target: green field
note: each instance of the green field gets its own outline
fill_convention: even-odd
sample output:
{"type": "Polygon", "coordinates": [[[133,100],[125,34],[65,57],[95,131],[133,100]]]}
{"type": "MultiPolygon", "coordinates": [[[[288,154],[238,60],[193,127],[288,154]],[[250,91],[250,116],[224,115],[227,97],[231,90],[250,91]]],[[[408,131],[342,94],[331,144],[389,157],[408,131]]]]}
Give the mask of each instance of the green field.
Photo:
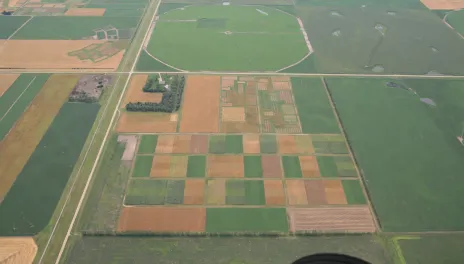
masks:
{"type": "Polygon", "coordinates": [[[300,178],[302,177],[302,173],[298,156],[282,156],[282,161],[284,172],[285,178],[300,178]]]}
{"type": "Polygon", "coordinates": [[[141,138],[138,148],[138,154],[153,154],[155,153],[158,137],[157,135],[142,135],[141,138]]]}
{"type": "Polygon", "coordinates": [[[277,145],[276,136],[274,135],[270,135],[262,134],[260,137],[260,149],[261,153],[270,154],[277,153],[277,145]]]}
{"type": "Polygon", "coordinates": [[[41,75],[25,73],[20,75],[12,85],[0,98],[0,141],[4,138],[30,104],[36,95],[40,90],[49,77],[49,74],[39,74],[41,75]]]}
{"type": "Polygon", "coordinates": [[[201,177],[205,177],[206,173],[205,174],[206,168],[206,156],[189,156],[188,158],[187,177],[194,177],[192,178],[201,177]]]}
{"type": "Polygon", "coordinates": [[[244,176],[247,178],[262,178],[263,174],[262,163],[261,156],[244,156],[244,176]]]}
{"type": "Polygon", "coordinates": [[[124,203],[127,205],[160,205],[165,203],[165,199],[167,192],[167,180],[131,180],[129,183],[124,203]]]}
{"type": "MultiPolygon", "coordinates": [[[[247,6],[232,6],[210,5],[208,6],[190,6],[183,9],[176,9],[160,15],[147,49],[150,54],[164,62],[177,68],[187,70],[212,70],[221,71],[234,70],[239,71],[260,70],[267,71],[280,69],[298,61],[309,52],[299,28],[298,22],[294,16],[290,15],[269,7],[260,6],[258,12],[257,7],[247,6]],[[233,34],[225,34],[226,30],[233,34]]],[[[146,58],[139,61],[137,68],[157,70],[156,66],[159,65],[154,59],[150,60],[146,58]],[[150,65],[152,60],[155,65],[150,65]]]]}
{"type": "MultiPolygon", "coordinates": [[[[48,16],[41,16],[39,17],[35,17],[21,29],[16,33],[13,39],[45,39],[68,40],[77,40],[91,37],[96,34],[93,30],[104,28],[111,26],[120,29],[129,30],[127,29],[136,28],[139,18],[137,17],[70,17],[62,16],[58,17],[48,16]]],[[[128,34],[124,34],[127,36],[121,36],[121,38],[128,38],[128,34]]]]}
{"type": "Polygon", "coordinates": [[[18,29],[31,17],[23,16],[4,16],[0,15],[0,39],[7,39],[18,29]]]}
{"type": "Polygon", "coordinates": [[[135,163],[132,175],[132,177],[149,177],[152,165],[153,160],[153,156],[137,156],[135,160],[135,163]]]}
{"type": "Polygon", "coordinates": [[[206,232],[212,232],[210,233],[221,232],[288,232],[288,226],[286,212],[285,208],[207,208],[206,232]]]}
{"type": "Polygon", "coordinates": [[[0,226],[0,235],[34,235],[43,229],[48,223],[53,213],[75,164],[79,156],[90,129],[92,126],[99,108],[99,104],[65,103],[39,144],[4,199],[0,206],[0,214],[2,218],[0,226]]]}
{"type": "Polygon", "coordinates": [[[446,18],[446,21],[458,32],[462,35],[464,34],[464,11],[462,10],[458,10],[460,11],[453,11],[448,14],[446,18]]]}
{"type": "Polygon", "coordinates": [[[456,138],[461,134],[464,127],[462,114],[464,110],[464,90],[462,81],[418,79],[395,80],[389,79],[351,79],[332,78],[327,80],[330,90],[339,113],[349,141],[366,181],[368,190],[383,230],[388,231],[437,231],[464,230],[464,222],[459,220],[464,214],[461,205],[464,201],[462,194],[464,167],[462,160],[464,156],[464,148],[456,138]],[[429,98],[435,102],[437,106],[431,106],[422,102],[420,98],[429,98]],[[397,83],[399,88],[386,87],[386,83],[391,81],[397,83]]]}
{"type": "Polygon", "coordinates": [[[418,0],[353,0],[349,1],[339,0],[295,0],[295,4],[298,6],[312,6],[331,7],[335,8],[340,7],[355,8],[359,8],[364,4],[366,8],[373,9],[377,8],[380,9],[421,9],[425,10],[427,8],[418,0]]]}
{"type": "Polygon", "coordinates": [[[364,10],[360,8],[308,6],[297,6],[297,12],[303,23],[315,52],[315,61],[318,72],[327,73],[371,73],[426,74],[430,72],[438,72],[444,74],[464,74],[464,55],[461,51],[464,47],[462,39],[451,29],[441,22],[439,17],[430,12],[423,10],[404,9],[400,10],[373,9],[364,10]]]}

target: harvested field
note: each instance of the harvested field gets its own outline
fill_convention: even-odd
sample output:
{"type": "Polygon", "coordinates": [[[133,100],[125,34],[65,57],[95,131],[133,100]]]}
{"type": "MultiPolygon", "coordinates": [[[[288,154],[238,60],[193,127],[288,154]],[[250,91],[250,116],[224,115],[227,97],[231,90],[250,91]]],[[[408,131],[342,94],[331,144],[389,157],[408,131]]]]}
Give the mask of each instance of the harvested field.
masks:
{"type": "Polygon", "coordinates": [[[103,16],[106,10],[105,8],[69,8],[68,11],[65,12],[64,15],[69,16],[103,16]]]}
{"type": "Polygon", "coordinates": [[[332,207],[328,208],[291,208],[287,209],[290,220],[290,231],[308,231],[331,232],[375,232],[375,226],[370,211],[368,207],[343,207],[339,208],[332,207]]]}
{"type": "Polygon", "coordinates": [[[8,89],[16,80],[20,75],[21,74],[0,74],[0,98],[8,89]]]}
{"type": "Polygon", "coordinates": [[[8,191],[22,169],[37,146],[63,104],[67,99],[69,94],[73,88],[79,77],[78,75],[52,75],[47,81],[44,86],[34,99],[29,107],[23,114],[9,134],[0,143],[0,170],[2,173],[0,179],[0,202],[8,191]]]}
{"type": "Polygon", "coordinates": [[[219,128],[219,116],[220,82],[220,76],[189,76],[186,83],[185,94],[182,111],[182,119],[180,125],[180,132],[189,133],[187,132],[198,133],[211,133],[218,132],[219,128]]]}
{"type": "Polygon", "coordinates": [[[0,263],[9,264],[24,264],[33,263],[33,261],[37,252],[37,246],[34,241],[33,237],[2,237],[0,240],[0,263]]]}
{"type": "Polygon", "coordinates": [[[127,161],[131,161],[134,159],[135,151],[137,143],[137,136],[133,135],[121,135],[119,136],[118,137],[118,142],[122,142],[125,143],[125,149],[122,157],[121,160],[127,161]]]}
{"type": "Polygon", "coordinates": [[[204,195],[205,181],[203,180],[197,179],[194,179],[190,180],[186,180],[185,182],[184,197],[184,204],[189,205],[200,205],[204,203],[204,195]]]}
{"type": "Polygon", "coordinates": [[[307,177],[311,178],[314,177],[320,177],[319,166],[318,168],[317,158],[314,156],[299,156],[299,160],[302,174],[302,176],[306,178],[307,177]]]}
{"type": "Polygon", "coordinates": [[[222,121],[225,122],[244,122],[245,120],[245,108],[243,107],[223,107],[222,110],[222,121]]]}
{"type": "Polygon", "coordinates": [[[289,205],[307,205],[308,203],[306,191],[304,181],[300,180],[286,180],[287,196],[289,205]]]}
{"type": "Polygon", "coordinates": [[[245,134],[247,135],[243,135],[243,152],[246,154],[259,154],[260,152],[260,135],[258,134],[245,134]]]}
{"type": "Polygon", "coordinates": [[[156,149],[156,153],[164,153],[168,154],[173,153],[174,143],[176,136],[174,135],[159,135],[158,137],[156,149]]]}
{"type": "Polygon", "coordinates": [[[208,136],[204,135],[192,135],[191,138],[190,153],[195,154],[203,154],[208,153],[208,136]]]}
{"type": "Polygon", "coordinates": [[[160,113],[155,113],[133,112],[122,112],[117,126],[116,131],[120,133],[161,133],[176,132],[177,126],[177,119],[172,118],[173,114],[175,116],[178,114],[160,113]],[[175,121],[170,121],[174,119],[175,121]]]}
{"type": "Polygon", "coordinates": [[[290,135],[280,135],[279,137],[278,135],[279,153],[286,154],[295,154],[299,153],[295,138],[294,136],[290,135]]]}
{"type": "Polygon", "coordinates": [[[207,183],[207,204],[212,205],[224,205],[225,203],[226,189],[226,180],[224,179],[216,179],[212,180],[208,180],[207,183]]]}
{"type": "Polygon", "coordinates": [[[263,177],[266,178],[282,178],[282,170],[281,161],[279,156],[262,156],[262,163],[263,177]]]}
{"type": "Polygon", "coordinates": [[[328,204],[347,204],[347,202],[345,194],[342,183],[340,180],[326,180],[322,183],[324,183],[326,198],[328,204]]]}
{"type": "Polygon", "coordinates": [[[285,205],[286,201],[285,200],[285,194],[283,189],[283,185],[281,180],[265,180],[264,183],[265,195],[266,205],[285,205]]]}
{"type": "Polygon", "coordinates": [[[206,213],[206,209],[202,208],[179,208],[169,207],[171,208],[163,207],[124,207],[119,220],[118,231],[123,232],[140,231],[163,232],[205,232],[206,213]]]}
{"type": "Polygon", "coordinates": [[[208,157],[208,177],[244,177],[244,165],[243,156],[233,155],[212,155],[208,157]]]}
{"type": "Polygon", "coordinates": [[[121,106],[124,107],[129,103],[132,102],[152,102],[157,103],[161,102],[162,97],[162,93],[155,93],[143,92],[142,88],[145,84],[148,78],[148,75],[135,75],[131,80],[128,92],[127,93],[124,100],[124,104],[121,106]]]}
{"type": "Polygon", "coordinates": [[[172,156],[154,156],[153,160],[153,164],[150,173],[150,177],[161,178],[169,177],[170,175],[171,162],[172,156]]]}
{"type": "Polygon", "coordinates": [[[123,50],[111,57],[107,59],[96,62],[88,60],[81,60],[75,56],[70,56],[69,53],[73,51],[80,50],[92,44],[101,44],[107,42],[104,40],[7,40],[0,40],[0,46],[2,46],[0,53],[0,68],[17,68],[40,69],[73,69],[77,70],[85,68],[107,70],[116,70],[124,54],[123,50]],[[40,47],[41,52],[37,52],[29,47],[40,47]]]}
{"type": "Polygon", "coordinates": [[[192,140],[192,136],[190,135],[179,135],[175,136],[172,152],[173,153],[190,153],[191,145],[190,147],[192,140]]]}
{"type": "Polygon", "coordinates": [[[324,183],[323,181],[315,180],[306,180],[304,182],[307,198],[308,204],[311,205],[323,205],[327,204],[327,202],[324,183]]]}
{"type": "Polygon", "coordinates": [[[421,0],[422,3],[428,8],[432,10],[458,10],[464,8],[464,1],[462,0],[421,0]]]}

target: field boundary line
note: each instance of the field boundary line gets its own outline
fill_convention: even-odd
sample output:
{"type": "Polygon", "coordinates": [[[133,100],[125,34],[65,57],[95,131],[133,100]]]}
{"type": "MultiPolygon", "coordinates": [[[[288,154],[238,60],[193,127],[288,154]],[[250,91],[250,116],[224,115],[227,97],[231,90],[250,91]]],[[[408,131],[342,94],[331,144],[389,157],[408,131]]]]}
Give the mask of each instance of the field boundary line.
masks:
{"type": "Polygon", "coordinates": [[[9,40],[20,30],[31,20],[32,20],[34,16],[29,16],[31,17],[20,26],[22,27],[20,27],[9,36],[7,40],[9,40]]]}
{"type": "Polygon", "coordinates": [[[371,216],[375,226],[376,231],[381,231],[381,227],[370,198],[369,193],[367,189],[361,172],[358,166],[358,163],[354,155],[350,145],[340,118],[338,112],[336,108],[331,94],[327,86],[325,79],[321,76],[321,81],[324,87],[324,89],[328,98],[339,127],[344,138],[349,154],[354,162],[354,166],[356,170],[358,179],[363,189],[363,193],[366,198],[368,208],[369,206],[371,216]]]}
{"type": "Polygon", "coordinates": [[[443,17],[442,22],[451,29],[457,34],[459,34],[457,35],[461,37],[460,38],[464,39],[464,36],[455,29],[452,25],[448,23],[446,19],[447,19],[447,16],[453,12],[457,11],[456,10],[452,10],[454,11],[449,12],[443,17]]]}
{"type": "MultiPolygon", "coordinates": [[[[118,113],[118,110],[123,99],[125,95],[126,90],[130,81],[137,63],[137,59],[133,63],[125,84],[115,108],[111,120],[104,137],[99,149],[98,153],[93,165],[87,181],[74,213],[73,217],[68,229],[64,240],[59,253],[55,262],[55,264],[59,264],[63,253],[65,249],[76,220],[83,202],[92,180],[97,166],[111,130],[112,130],[113,124],[118,113]]],[[[143,48],[143,43],[147,37],[150,32],[147,30],[138,50],[136,57],[138,58],[143,48]]],[[[156,17],[156,14],[160,5],[161,1],[159,0],[156,7],[155,11],[149,23],[152,24],[156,17]]]]}
{"type": "Polygon", "coordinates": [[[303,61],[310,56],[313,52],[310,52],[306,54],[303,58],[296,62],[283,68],[277,70],[276,73],[280,72],[281,71],[285,70],[289,68],[297,65],[303,61]]]}
{"type": "MultiPolygon", "coordinates": [[[[184,72],[188,72],[185,70],[183,70],[175,67],[171,65],[166,63],[167,62],[162,61],[154,56],[144,48],[143,50],[151,57],[161,63],[166,65],[167,66],[179,71],[184,72]]],[[[154,28],[153,29],[154,31],[154,28]]]]}
{"type": "MultiPolygon", "coordinates": [[[[36,77],[35,75],[34,77],[30,82],[26,88],[21,93],[16,99],[13,103],[9,108],[5,114],[0,118],[0,122],[2,121],[14,106],[17,102],[22,96],[29,88],[34,81],[35,81],[36,77]]],[[[27,106],[25,110],[29,108],[29,107],[32,102],[31,100],[31,103],[27,106]]]]}

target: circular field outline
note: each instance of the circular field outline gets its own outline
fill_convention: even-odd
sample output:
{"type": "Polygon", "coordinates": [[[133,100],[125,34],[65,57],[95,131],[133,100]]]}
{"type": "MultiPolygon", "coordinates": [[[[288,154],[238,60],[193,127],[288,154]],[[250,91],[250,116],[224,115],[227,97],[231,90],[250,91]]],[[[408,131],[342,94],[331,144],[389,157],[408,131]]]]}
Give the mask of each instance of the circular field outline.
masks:
{"type": "MultiPolygon", "coordinates": [[[[176,70],[185,72],[192,71],[201,71],[224,72],[228,71],[243,72],[251,72],[255,71],[268,72],[278,72],[296,65],[304,60],[314,52],[303,28],[303,25],[300,19],[294,15],[274,7],[255,5],[239,5],[233,6],[211,5],[189,5],[184,7],[170,10],[161,14],[152,30],[150,39],[144,47],[144,51],[153,59],[163,64],[176,70]],[[163,40],[158,34],[157,29],[159,30],[160,24],[166,24],[166,22],[182,23],[191,22],[198,23],[199,18],[193,19],[189,18],[174,20],[168,17],[166,20],[166,15],[172,14],[172,12],[195,8],[213,7],[242,9],[248,11],[256,12],[256,18],[267,12],[271,13],[273,20],[276,14],[280,14],[288,20],[287,23],[291,20],[293,29],[287,32],[259,31],[242,32],[230,29],[227,27],[216,30],[216,37],[220,35],[224,36],[251,35],[254,37],[269,36],[276,39],[285,40],[290,37],[290,42],[279,46],[279,45],[271,48],[267,47],[268,54],[264,56],[261,54],[254,57],[255,62],[270,58],[274,60],[269,67],[263,67],[259,63],[255,63],[251,60],[244,59],[243,65],[235,65],[226,61],[222,67],[218,67],[217,62],[229,57],[237,57],[236,54],[225,54],[222,58],[220,55],[212,57],[213,62],[205,67],[202,63],[206,60],[198,59],[186,59],[174,61],[169,56],[174,53],[188,54],[193,52],[198,56],[199,54],[207,56],[208,50],[201,52],[194,52],[189,49],[188,45],[180,49],[176,48],[168,49],[170,48],[161,49],[153,44],[154,41],[163,40]],[[195,65],[186,65],[182,62],[187,61],[196,61],[195,65]],[[285,57],[294,51],[295,53],[289,59],[285,57]],[[196,66],[199,61],[200,68],[196,66]],[[165,52],[161,56],[159,52],[165,52]],[[285,58],[283,63],[281,58],[285,58]]],[[[247,49],[255,51],[263,48],[262,43],[254,43],[247,49]]],[[[280,21],[276,19],[274,25],[278,30],[280,21]]],[[[204,41],[211,40],[210,37],[204,41]]],[[[228,19],[227,15],[224,19],[228,19]]]]}

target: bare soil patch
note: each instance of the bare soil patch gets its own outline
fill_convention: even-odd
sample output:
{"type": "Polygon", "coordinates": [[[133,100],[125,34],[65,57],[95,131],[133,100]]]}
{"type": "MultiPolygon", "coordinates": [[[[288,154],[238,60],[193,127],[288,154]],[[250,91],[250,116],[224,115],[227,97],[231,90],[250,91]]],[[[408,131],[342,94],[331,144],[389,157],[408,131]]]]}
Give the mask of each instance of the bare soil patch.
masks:
{"type": "Polygon", "coordinates": [[[254,106],[247,106],[245,109],[245,120],[241,122],[224,122],[224,120],[221,124],[221,132],[230,133],[260,133],[259,116],[258,108],[254,106]]]}
{"type": "Polygon", "coordinates": [[[207,185],[207,204],[212,205],[224,205],[225,203],[226,190],[225,185],[225,179],[216,179],[212,180],[208,180],[207,185]]]}
{"type": "Polygon", "coordinates": [[[188,161],[188,156],[171,156],[170,177],[186,177],[188,161]]]}
{"type": "Polygon", "coordinates": [[[282,178],[282,172],[281,161],[279,156],[273,156],[265,155],[267,156],[262,156],[262,163],[263,177],[266,178],[282,178]]]}
{"type": "Polygon", "coordinates": [[[177,118],[172,118],[172,115],[176,115],[178,114],[160,113],[154,113],[132,112],[122,112],[117,126],[116,131],[120,133],[155,133],[172,132],[176,132],[177,126],[177,118]]]}
{"type": "Polygon", "coordinates": [[[185,181],[184,196],[184,204],[195,205],[199,205],[204,203],[204,194],[205,182],[204,180],[196,179],[190,179],[185,181]]]}
{"type": "Polygon", "coordinates": [[[432,10],[456,10],[464,8],[464,1],[462,0],[421,0],[422,3],[428,8],[432,10]]]}
{"type": "Polygon", "coordinates": [[[235,155],[212,155],[208,157],[208,177],[244,177],[244,167],[243,156],[235,155]]]}
{"type": "Polygon", "coordinates": [[[276,90],[291,90],[291,86],[289,82],[273,82],[273,89],[276,90]]]}
{"type": "Polygon", "coordinates": [[[308,180],[304,181],[308,204],[311,205],[322,205],[327,204],[326,198],[325,195],[325,187],[323,183],[323,181],[315,180],[308,180]]]}
{"type": "Polygon", "coordinates": [[[206,133],[210,132],[211,133],[218,132],[219,128],[219,102],[221,89],[220,84],[221,80],[219,76],[189,76],[186,83],[185,94],[182,111],[182,119],[180,125],[180,132],[206,133]]]}
{"type": "Polygon", "coordinates": [[[347,204],[347,202],[343,187],[343,186],[340,180],[325,180],[324,183],[326,199],[328,204],[347,204]]]}
{"type": "Polygon", "coordinates": [[[118,138],[118,142],[122,142],[125,143],[125,149],[121,160],[125,161],[129,161],[133,160],[137,143],[137,136],[133,135],[119,135],[118,138]]]}
{"type": "Polygon", "coordinates": [[[0,77],[0,97],[5,93],[16,80],[20,75],[21,74],[1,74],[0,77]]]}
{"type": "Polygon", "coordinates": [[[226,122],[244,122],[245,120],[245,108],[243,107],[223,107],[222,110],[222,120],[226,122]]]}
{"type": "Polygon", "coordinates": [[[164,232],[205,232],[206,212],[206,208],[192,208],[170,207],[124,207],[119,220],[118,231],[122,232],[129,231],[141,231],[164,232]]]}
{"type": "Polygon", "coordinates": [[[0,263],[9,264],[22,264],[33,263],[33,261],[37,252],[37,246],[34,241],[32,237],[0,237],[0,263]]]}
{"type": "Polygon", "coordinates": [[[249,154],[259,154],[260,152],[260,135],[258,134],[245,134],[247,135],[243,135],[243,149],[244,153],[249,154]]]}
{"type": "Polygon", "coordinates": [[[148,78],[148,75],[135,75],[131,80],[128,92],[127,93],[124,100],[124,105],[121,107],[125,107],[128,103],[133,102],[150,102],[157,103],[161,102],[162,97],[162,93],[153,93],[143,92],[142,88],[145,84],[148,78]]]}
{"type": "Polygon", "coordinates": [[[302,180],[287,180],[286,183],[288,201],[289,205],[306,205],[308,204],[306,191],[304,181],[302,180]]]}
{"type": "Polygon", "coordinates": [[[190,135],[179,135],[175,136],[173,148],[172,153],[190,153],[190,146],[192,139],[191,141],[192,136],[190,135]]]}
{"type": "Polygon", "coordinates": [[[88,69],[116,70],[122,59],[124,54],[124,50],[119,51],[117,54],[106,59],[96,62],[89,60],[81,60],[76,56],[71,56],[67,54],[73,51],[80,50],[92,44],[98,44],[105,43],[105,40],[0,40],[0,46],[2,46],[0,53],[0,68],[17,68],[40,69],[69,69],[73,70],[88,69]]]}
{"type": "Polygon", "coordinates": [[[281,180],[265,180],[264,183],[266,205],[284,205],[285,203],[285,196],[283,188],[283,185],[281,180]]]}
{"type": "Polygon", "coordinates": [[[171,160],[171,156],[154,156],[152,166],[150,173],[150,177],[161,178],[169,177],[170,176],[171,160]]]}
{"type": "Polygon", "coordinates": [[[197,154],[201,154],[208,153],[208,136],[204,135],[192,135],[191,139],[190,152],[190,153],[197,154]]]}
{"type": "Polygon", "coordinates": [[[103,16],[106,10],[105,8],[69,8],[68,11],[65,12],[64,15],[69,16],[103,16]]]}
{"type": "Polygon", "coordinates": [[[320,177],[320,173],[318,165],[316,156],[299,156],[300,165],[303,177],[307,177],[311,178],[316,177],[320,177]]]}
{"type": "Polygon", "coordinates": [[[168,154],[173,152],[175,137],[175,135],[160,135],[158,138],[156,149],[156,153],[168,153],[168,154]]]}
{"type": "Polygon", "coordinates": [[[280,153],[285,154],[295,154],[299,153],[296,143],[295,137],[291,135],[279,135],[278,137],[279,151],[280,153]]]}
{"type": "Polygon", "coordinates": [[[325,208],[288,208],[287,210],[290,220],[290,231],[309,231],[332,232],[375,232],[375,227],[369,208],[365,207],[329,207],[325,208]]]}
{"type": "Polygon", "coordinates": [[[44,86],[34,99],[29,107],[18,120],[10,132],[0,143],[0,202],[8,191],[18,175],[39,143],[45,133],[55,117],[79,78],[79,75],[63,75],[57,74],[51,76],[44,85],[44,86]]]}

